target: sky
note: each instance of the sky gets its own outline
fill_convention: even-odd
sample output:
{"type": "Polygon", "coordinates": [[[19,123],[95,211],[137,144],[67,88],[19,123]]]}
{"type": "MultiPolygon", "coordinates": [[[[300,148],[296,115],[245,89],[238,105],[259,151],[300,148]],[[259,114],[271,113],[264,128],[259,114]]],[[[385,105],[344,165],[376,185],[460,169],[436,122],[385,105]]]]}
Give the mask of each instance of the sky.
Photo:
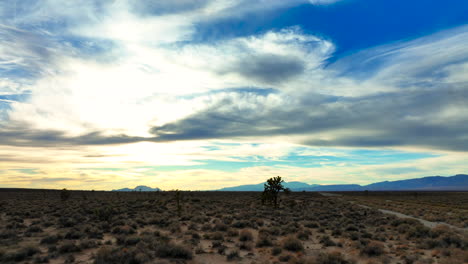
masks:
{"type": "Polygon", "coordinates": [[[278,175],[287,181],[299,181],[311,184],[360,184],[438,175],[447,176],[468,172],[468,2],[464,0],[441,1],[431,0],[176,0],[139,1],[119,0],[64,1],[58,0],[0,0],[0,188],[55,188],[108,190],[145,185],[164,189],[203,190],[261,182],[278,175]]]}

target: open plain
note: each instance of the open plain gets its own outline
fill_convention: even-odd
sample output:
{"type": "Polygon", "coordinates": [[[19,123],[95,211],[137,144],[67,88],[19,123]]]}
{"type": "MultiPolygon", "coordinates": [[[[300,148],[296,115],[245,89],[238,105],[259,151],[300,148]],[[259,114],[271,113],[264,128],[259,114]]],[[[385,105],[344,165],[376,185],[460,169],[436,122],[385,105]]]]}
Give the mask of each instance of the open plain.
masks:
{"type": "MultiPolygon", "coordinates": [[[[468,263],[468,240],[466,232],[442,224],[430,229],[415,219],[400,218],[360,204],[380,206],[397,197],[402,201],[391,208],[404,211],[417,202],[402,202],[411,197],[400,193],[343,193],[337,196],[325,196],[318,193],[304,192],[281,194],[279,208],[275,209],[269,204],[262,205],[259,192],[105,192],[3,189],[0,193],[0,262],[5,263],[220,263],[228,262],[235,263],[449,263],[468,263]]],[[[412,213],[424,218],[439,215],[451,210],[458,218],[440,216],[437,220],[451,223],[457,226],[466,226],[466,213],[460,214],[465,207],[461,202],[467,199],[468,193],[418,194],[417,200],[432,212],[427,214],[416,211],[412,213]],[[438,208],[444,208],[438,215],[438,208]]]]}

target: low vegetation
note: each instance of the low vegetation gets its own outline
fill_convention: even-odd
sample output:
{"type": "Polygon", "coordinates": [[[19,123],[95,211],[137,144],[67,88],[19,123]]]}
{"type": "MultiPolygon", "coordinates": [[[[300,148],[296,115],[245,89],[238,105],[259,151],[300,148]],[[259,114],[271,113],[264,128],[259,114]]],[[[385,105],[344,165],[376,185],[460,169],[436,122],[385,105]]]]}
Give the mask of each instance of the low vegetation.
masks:
{"type": "MultiPolygon", "coordinates": [[[[415,220],[398,218],[371,208],[363,208],[360,204],[376,205],[398,197],[399,193],[390,193],[386,196],[375,198],[370,194],[351,194],[327,197],[317,193],[299,192],[287,194],[278,192],[277,203],[262,203],[259,193],[251,192],[159,192],[143,193],[97,192],[22,190],[0,190],[0,263],[211,263],[389,263],[468,263],[468,238],[466,233],[446,226],[427,227],[415,220]]],[[[445,203],[436,200],[431,207],[430,198],[419,194],[420,203],[433,210],[444,204],[445,208],[452,208],[453,212],[460,212],[465,206],[454,202],[445,203]]],[[[458,200],[466,200],[468,193],[457,193],[458,200]]],[[[444,199],[442,194],[432,199],[444,199]]]]}

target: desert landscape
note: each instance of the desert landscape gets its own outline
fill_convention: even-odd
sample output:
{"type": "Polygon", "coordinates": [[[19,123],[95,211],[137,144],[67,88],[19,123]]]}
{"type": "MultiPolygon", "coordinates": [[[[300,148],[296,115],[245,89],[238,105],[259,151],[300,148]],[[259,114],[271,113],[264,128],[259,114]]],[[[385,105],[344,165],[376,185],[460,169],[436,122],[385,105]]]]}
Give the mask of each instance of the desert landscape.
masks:
{"type": "Polygon", "coordinates": [[[381,0],[0,0],[0,264],[18,263],[85,264],[226,264],[468,264],[468,1],[381,0]]]}
{"type": "Polygon", "coordinates": [[[2,189],[0,193],[0,262],[5,263],[239,263],[441,263],[451,264],[468,262],[468,238],[466,232],[440,223],[431,229],[415,219],[402,218],[380,212],[376,208],[382,207],[405,213],[423,203],[427,211],[412,211],[412,215],[432,221],[446,222],[466,229],[468,221],[466,211],[467,192],[416,193],[404,192],[380,192],[326,193],[302,192],[280,193],[278,208],[261,203],[261,192],[189,192],[171,191],[149,192],[119,192],[32,190],[2,189]],[[454,210],[450,215],[446,210],[454,210]]]}

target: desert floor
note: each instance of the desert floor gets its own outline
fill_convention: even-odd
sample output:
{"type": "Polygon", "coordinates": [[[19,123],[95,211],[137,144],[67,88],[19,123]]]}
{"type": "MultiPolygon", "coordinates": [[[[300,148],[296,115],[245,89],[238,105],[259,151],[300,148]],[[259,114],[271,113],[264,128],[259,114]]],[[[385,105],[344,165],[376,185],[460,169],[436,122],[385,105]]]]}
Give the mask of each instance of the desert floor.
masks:
{"type": "Polygon", "coordinates": [[[325,194],[306,192],[300,192],[280,195],[280,206],[276,209],[269,204],[262,205],[259,192],[180,192],[163,192],[141,193],[70,191],[64,196],[62,191],[2,189],[0,193],[0,263],[226,263],[444,263],[450,264],[468,263],[468,236],[466,230],[468,226],[468,193],[456,192],[362,192],[325,194]],[[402,218],[378,209],[389,210],[407,215],[414,218],[402,218]],[[420,219],[435,223],[428,228],[420,219]]]}

